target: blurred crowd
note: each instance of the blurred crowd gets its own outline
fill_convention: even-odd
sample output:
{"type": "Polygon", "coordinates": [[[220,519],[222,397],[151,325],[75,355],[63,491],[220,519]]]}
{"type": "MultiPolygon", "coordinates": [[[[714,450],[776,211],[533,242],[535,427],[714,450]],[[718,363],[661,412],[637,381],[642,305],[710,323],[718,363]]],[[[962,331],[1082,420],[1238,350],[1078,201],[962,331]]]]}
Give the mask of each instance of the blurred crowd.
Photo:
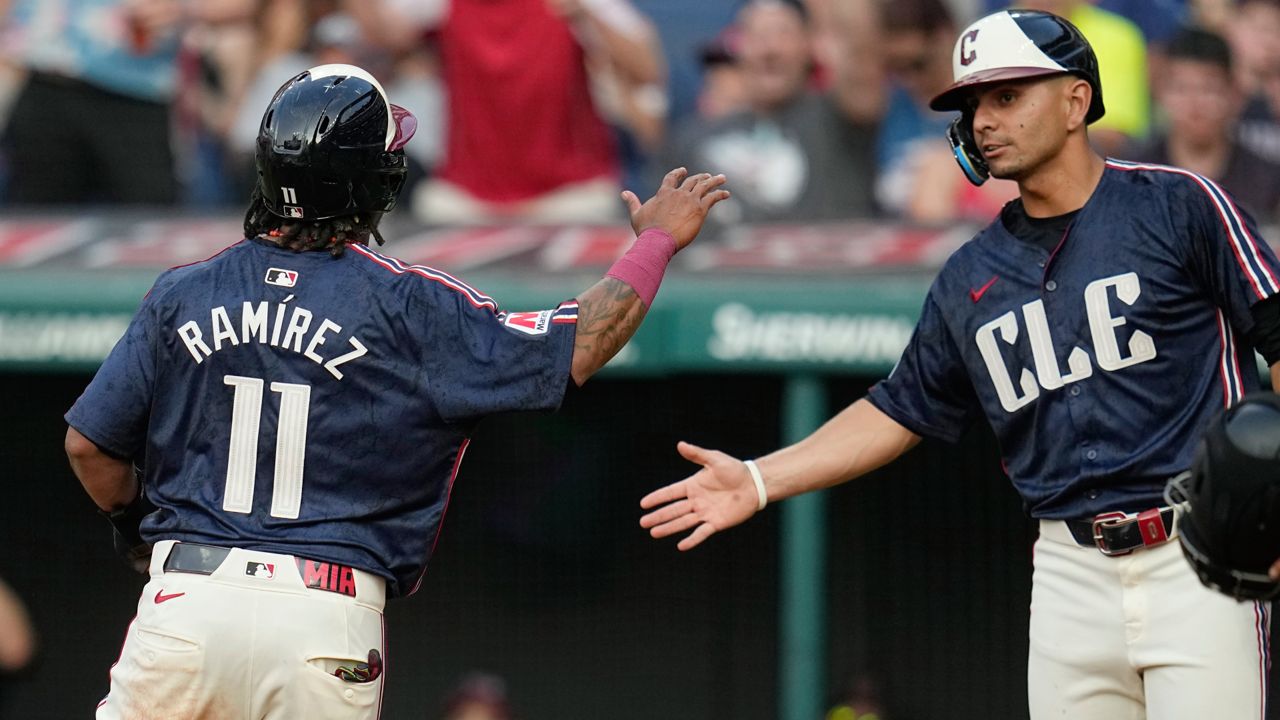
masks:
{"type": "MultiPolygon", "coordinates": [[[[680,28],[646,11],[646,0],[0,0],[0,200],[13,207],[76,204],[176,205],[200,210],[242,207],[254,181],[253,152],[260,114],[280,84],[311,65],[330,63],[360,64],[380,79],[392,100],[417,114],[420,131],[408,147],[413,171],[401,205],[426,224],[614,222],[624,216],[618,190],[649,191],[664,171],[679,165],[728,174],[734,196],[717,218],[720,223],[813,221],[871,217],[927,224],[989,220],[1017,189],[1007,180],[971,187],[956,170],[943,133],[952,116],[927,109],[928,99],[951,82],[951,51],[959,28],[984,13],[1008,6],[995,0],[723,0],[727,27],[707,27],[693,57],[674,56],[662,39],[680,28]],[[676,63],[693,64],[701,73],[696,102],[673,104],[669,78],[676,63]]],[[[1025,0],[1016,6],[1052,11],[1077,23],[1098,52],[1108,114],[1090,130],[1099,151],[1126,159],[1179,165],[1216,179],[1262,222],[1275,222],[1280,204],[1280,0],[1025,0]]]]}

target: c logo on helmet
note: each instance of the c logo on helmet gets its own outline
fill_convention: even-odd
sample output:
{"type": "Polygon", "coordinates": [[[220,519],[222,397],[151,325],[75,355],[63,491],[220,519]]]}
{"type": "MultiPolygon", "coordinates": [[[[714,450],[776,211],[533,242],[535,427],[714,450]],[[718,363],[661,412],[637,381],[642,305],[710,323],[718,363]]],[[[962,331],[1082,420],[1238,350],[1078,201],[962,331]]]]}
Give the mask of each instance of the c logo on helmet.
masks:
{"type": "Polygon", "coordinates": [[[976,50],[966,47],[975,41],[980,29],[974,29],[962,36],[960,46],[960,62],[962,66],[967,66],[973,63],[976,59],[976,50]]]}

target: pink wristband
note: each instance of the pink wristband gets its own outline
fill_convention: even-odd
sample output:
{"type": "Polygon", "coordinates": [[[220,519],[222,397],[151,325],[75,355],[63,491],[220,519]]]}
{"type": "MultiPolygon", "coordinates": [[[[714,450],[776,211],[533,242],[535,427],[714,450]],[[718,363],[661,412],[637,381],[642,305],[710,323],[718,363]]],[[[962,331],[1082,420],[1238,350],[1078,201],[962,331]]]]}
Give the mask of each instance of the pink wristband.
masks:
{"type": "Polygon", "coordinates": [[[647,309],[651,306],[662,280],[667,266],[677,249],[674,238],[668,233],[656,228],[650,228],[643,231],[629,250],[611,266],[606,276],[620,280],[634,289],[647,309]]]}

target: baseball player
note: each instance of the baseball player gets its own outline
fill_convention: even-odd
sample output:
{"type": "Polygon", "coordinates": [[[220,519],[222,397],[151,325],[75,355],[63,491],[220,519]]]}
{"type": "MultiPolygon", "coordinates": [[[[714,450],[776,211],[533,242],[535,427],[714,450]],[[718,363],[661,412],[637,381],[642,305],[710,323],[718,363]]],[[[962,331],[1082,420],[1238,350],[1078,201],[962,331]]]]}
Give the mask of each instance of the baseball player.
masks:
{"type": "Polygon", "coordinates": [[[1263,351],[1274,386],[1280,381],[1280,267],[1251,220],[1216,183],[1184,170],[1104,159],[1092,151],[1085,127],[1105,112],[1095,55],[1080,31],[1057,15],[1006,10],[980,19],[961,33],[953,53],[954,84],[932,101],[933,109],[962,111],[949,132],[961,167],[974,183],[991,176],[1017,181],[1021,196],[947,261],[928,293],[915,333],[892,374],[806,439],[751,462],[681,442],[681,455],[703,466],[696,474],[645,496],[642,523],[656,538],[691,531],[678,545],[686,551],[776,500],[850,480],[894,460],[926,436],[955,442],[970,423],[985,417],[1000,441],[1006,471],[1041,529],[1034,558],[1029,664],[1029,713],[1034,720],[1053,718],[1263,718],[1266,689],[1268,607],[1254,602],[1240,603],[1203,587],[1180,554],[1173,510],[1161,498],[1165,480],[1189,468],[1201,432],[1212,415],[1258,386],[1254,349],[1263,351]]]}
{"type": "Polygon", "coordinates": [[[412,115],[389,103],[378,81],[357,66],[314,66],[285,83],[264,113],[257,148],[258,181],[241,241],[205,261],[167,271],[156,281],[125,334],[69,413],[66,446],[73,468],[96,504],[111,516],[119,545],[146,564],[150,574],[97,718],[294,718],[352,720],[377,717],[387,662],[383,641],[383,599],[411,594],[422,580],[468,440],[480,419],[500,411],[556,409],[570,381],[580,385],[618,351],[641,323],[672,254],[694,239],[710,207],[727,197],[723,176],[669,172],[655,197],[642,205],[632,193],[623,194],[640,237],[602,280],[573,299],[539,312],[501,312],[493,299],[445,272],[396,260],[368,247],[383,213],[393,208],[405,174],[404,147],[416,126],[412,115]]]}

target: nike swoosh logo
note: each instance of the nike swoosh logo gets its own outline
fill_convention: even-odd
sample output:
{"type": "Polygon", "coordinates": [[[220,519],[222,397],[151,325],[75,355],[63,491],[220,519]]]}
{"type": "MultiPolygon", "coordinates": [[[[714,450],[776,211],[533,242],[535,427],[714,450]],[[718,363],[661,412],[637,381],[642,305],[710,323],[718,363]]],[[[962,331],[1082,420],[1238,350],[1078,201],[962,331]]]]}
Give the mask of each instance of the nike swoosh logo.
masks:
{"type": "Polygon", "coordinates": [[[993,276],[988,282],[978,289],[970,289],[970,296],[973,302],[977,303],[992,285],[998,280],[998,276],[993,276]]]}
{"type": "Polygon", "coordinates": [[[155,604],[159,604],[185,595],[185,592],[182,592],[165,595],[162,588],[156,595],[154,599],[155,604]]]}

